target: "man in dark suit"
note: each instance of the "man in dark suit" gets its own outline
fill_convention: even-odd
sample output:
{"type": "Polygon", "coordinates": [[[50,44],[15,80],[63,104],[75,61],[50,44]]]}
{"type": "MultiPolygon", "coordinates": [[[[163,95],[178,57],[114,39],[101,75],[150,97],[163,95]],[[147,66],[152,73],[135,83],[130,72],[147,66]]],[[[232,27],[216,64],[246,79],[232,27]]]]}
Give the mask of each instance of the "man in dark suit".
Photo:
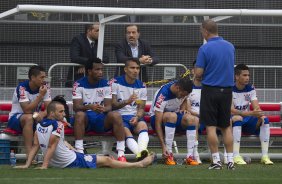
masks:
{"type": "MultiPolygon", "coordinates": [[[[71,62],[80,64],[84,66],[78,67],[70,67],[66,84],[66,87],[72,87],[73,81],[75,81],[80,78],[84,76],[85,71],[84,67],[88,62],[92,60],[97,57],[98,35],[99,37],[99,23],[95,23],[93,24],[89,24],[85,25],[85,33],[82,33],[74,37],[71,42],[70,53],[71,62]]],[[[109,57],[104,51],[103,53],[103,63],[108,63],[109,61],[109,57]]]]}
{"type": "MultiPolygon", "coordinates": [[[[126,39],[123,40],[117,44],[116,43],[115,50],[115,54],[117,59],[117,63],[124,63],[131,58],[138,58],[141,64],[144,64],[142,65],[140,74],[139,79],[143,81],[143,82],[147,82],[148,78],[146,70],[146,66],[152,66],[158,63],[159,59],[157,58],[153,52],[149,43],[141,39],[139,39],[140,34],[139,29],[136,25],[128,25],[125,31],[126,35],[126,39]]],[[[124,69],[124,67],[117,67],[116,71],[115,76],[119,76],[125,74],[124,69]]]]}

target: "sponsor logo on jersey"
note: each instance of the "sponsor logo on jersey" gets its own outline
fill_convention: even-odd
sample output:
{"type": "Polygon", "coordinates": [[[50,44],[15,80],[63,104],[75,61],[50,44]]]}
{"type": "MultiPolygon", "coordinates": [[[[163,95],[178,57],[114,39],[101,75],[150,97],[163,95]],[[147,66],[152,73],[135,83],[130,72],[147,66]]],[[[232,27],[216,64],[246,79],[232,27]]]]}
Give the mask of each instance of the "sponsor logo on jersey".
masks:
{"type": "Polygon", "coordinates": [[[159,108],[160,108],[161,105],[165,98],[165,96],[164,96],[161,94],[160,94],[156,102],[156,107],[159,108]]]}
{"type": "Polygon", "coordinates": [[[97,89],[96,93],[98,97],[101,97],[101,99],[104,95],[104,90],[102,89],[97,89]]]}
{"type": "Polygon", "coordinates": [[[19,88],[20,99],[25,99],[26,97],[25,93],[26,89],[25,87],[21,86],[19,88]]]}
{"type": "Polygon", "coordinates": [[[76,96],[76,89],[78,88],[79,84],[78,82],[75,82],[73,85],[72,95],[75,96],[76,96]]]}

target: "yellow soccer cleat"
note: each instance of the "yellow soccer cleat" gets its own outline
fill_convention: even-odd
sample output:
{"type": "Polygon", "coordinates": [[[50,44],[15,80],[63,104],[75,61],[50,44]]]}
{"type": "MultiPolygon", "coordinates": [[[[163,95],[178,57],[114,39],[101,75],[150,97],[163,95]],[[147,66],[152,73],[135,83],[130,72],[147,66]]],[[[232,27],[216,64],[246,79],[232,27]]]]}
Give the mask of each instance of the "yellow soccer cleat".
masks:
{"type": "Polygon", "coordinates": [[[146,149],[147,150],[143,150],[139,153],[138,153],[136,157],[137,161],[140,161],[147,157],[149,154],[148,150],[146,149]]]}
{"type": "Polygon", "coordinates": [[[168,165],[176,165],[176,161],[175,163],[174,159],[172,152],[166,159],[165,157],[165,164],[168,165]]]}
{"type": "Polygon", "coordinates": [[[243,156],[237,155],[239,156],[235,156],[233,159],[235,164],[240,165],[246,165],[247,164],[242,157],[243,156]]]}
{"type": "Polygon", "coordinates": [[[196,166],[200,164],[191,156],[190,156],[186,158],[185,161],[187,165],[189,165],[196,166]]]}
{"type": "Polygon", "coordinates": [[[261,163],[267,165],[273,165],[274,163],[270,160],[268,156],[263,156],[261,159],[261,163]]]}

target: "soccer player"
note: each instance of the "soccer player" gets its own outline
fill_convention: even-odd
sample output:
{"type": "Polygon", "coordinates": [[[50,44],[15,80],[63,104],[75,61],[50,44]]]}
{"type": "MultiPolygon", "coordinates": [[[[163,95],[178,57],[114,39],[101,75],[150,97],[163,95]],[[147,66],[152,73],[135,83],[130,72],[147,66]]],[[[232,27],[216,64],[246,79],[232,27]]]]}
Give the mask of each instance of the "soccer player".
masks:
{"type": "Polygon", "coordinates": [[[74,83],[73,88],[73,108],[75,112],[74,130],[75,142],[75,147],[78,151],[83,153],[83,137],[86,131],[95,131],[100,133],[107,132],[112,130],[115,137],[116,137],[117,141],[118,160],[126,162],[126,159],[124,155],[125,145],[125,137],[123,125],[121,117],[119,113],[112,111],[112,95],[110,86],[108,80],[102,79],[103,73],[103,66],[102,62],[98,57],[90,62],[85,67],[87,72],[87,76],[80,79],[74,83]]]}
{"type": "Polygon", "coordinates": [[[255,89],[253,85],[249,84],[249,79],[250,75],[248,66],[244,64],[238,64],[235,68],[235,78],[236,82],[233,88],[233,105],[231,108],[232,116],[233,135],[234,139],[233,142],[234,163],[241,165],[247,164],[240,155],[239,151],[240,147],[241,133],[254,134],[260,135],[259,136],[261,144],[262,155],[261,159],[261,163],[267,165],[271,165],[274,163],[269,159],[268,154],[269,141],[270,135],[269,120],[265,115],[264,117],[264,112],[260,109],[258,100],[255,89]],[[252,111],[249,110],[249,106],[250,102],[254,110],[252,111]]]}
{"type": "Polygon", "coordinates": [[[48,117],[36,125],[36,131],[34,135],[34,141],[32,149],[29,155],[25,165],[21,166],[17,166],[14,168],[28,168],[31,164],[31,163],[39,148],[42,150],[44,157],[43,164],[38,169],[46,169],[50,166],[60,168],[92,168],[101,167],[122,168],[145,167],[151,164],[154,158],[154,154],[147,157],[143,160],[139,162],[131,163],[125,162],[121,162],[113,159],[107,156],[101,156],[93,154],[87,154],[79,153],[64,140],[64,126],[62,122],[65,116],[65,112],[64,105],[56,101],[52,101],[47,108],[48,117]]]}
{"type": "Polygon", "coordinates": [[[27,155],[28,155],[32,147],[33,132],[34,128],[36,122],[40,122],[46,115],[46,110],[42,111],[41,110],[42,103],[46,107],[51,102],[50,90],[45,81],[46,75],[44,68],[40,66],[32,66],[28,72],[28,78],[30,79],[20,83],[16,88],[13,95],[12,102],[12,109],[9,115],[8,127],[12,129],[23,133],[24,143],[27,155]]]}
{"type": "Polygon", "coordinates": [[[137,160],[141,160],[145,158],[148,154],[147,148],[149,140],[148,132],[148,128],[146,123],[143,119],[144,113],[144,108],[146,103],[147,97],[147,90],[145,85],[141,81],[137,79],[139,75],[140,71],[140,62],[136,58],[131,58],[125,62],[125,68],[124,66],[125,75],[120,76],[113,79],[112,84],[112,101],[113,109],[117,109],[117,110],[122,116],[124,126],[125,130],[126,141],[127,147],[137,156],[137,160]],[[138,134],[138,144],[134,139],[132,133],[138,134]]]}
{"type": "Polygon", "coordinates": [[[195,142],[196,134],[196,117],[190,114],[186,109],[181,109],[182,105],[185,107],[187,103],[187,96],[192,90],[193,82],[187,77],[178,80],[172,81],[164,85],[156,92],[150,109],[151,123],[152,128],[156,131],[161,144],[163,157],[165,158],[165,165],[175,165],[176,163],[173,156],[172,147],[174,136],[176,131],[185,131],[187,138],[187,153],[186,164],[191,165],[196,165],[200,164],[193,158],[193,150],[195,142]],[[163,125],[165,132],[165,137],[163,134],[163,125]]]}

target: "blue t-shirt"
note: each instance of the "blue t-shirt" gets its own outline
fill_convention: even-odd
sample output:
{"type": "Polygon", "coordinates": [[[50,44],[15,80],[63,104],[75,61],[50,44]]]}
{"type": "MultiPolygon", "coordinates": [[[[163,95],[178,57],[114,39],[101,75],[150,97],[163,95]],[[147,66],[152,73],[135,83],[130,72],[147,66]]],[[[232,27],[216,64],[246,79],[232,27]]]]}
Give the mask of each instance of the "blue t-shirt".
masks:
{"type": "Polygon", "coordinates": [[[224,87],[232,87],[234,84],[234,73],[235,53],[235,49],[233,45],[229,42],[225,40],[221,37],[214,37],[209,39],[207,43],[201,46],[199,50],[196,63],[196,67],[203,68],[204,70],[202,84],[211,86],[224,87]]]}

